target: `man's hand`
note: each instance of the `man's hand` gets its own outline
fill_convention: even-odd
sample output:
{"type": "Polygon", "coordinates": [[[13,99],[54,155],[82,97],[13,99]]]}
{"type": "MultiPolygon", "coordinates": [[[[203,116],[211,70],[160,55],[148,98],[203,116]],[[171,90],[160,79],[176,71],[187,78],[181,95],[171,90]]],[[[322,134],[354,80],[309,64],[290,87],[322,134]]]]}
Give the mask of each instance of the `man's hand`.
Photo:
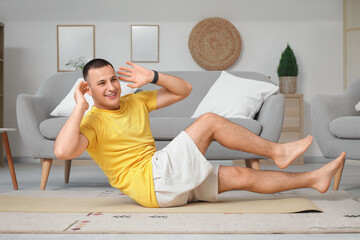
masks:
{"type": "Polygon", "coordinates": [[[88,139],[84,135],[80,133],[80,127],[81,121],[85,112],[89,107],[89,105],[84,96],[85,93],[89,90],[88,86],[88,82],[81,81],[76,87],[75,91],[74,96],[76,102],[76,106],[67,120],[63,126],[55,140],[54,149],[54,153],[57,158],[61,160],[72,159],[77,157],[81,155],[86,149],[89,143],[88,139]]]}
{"type": "MultiPolygon", "coordinates": [[[[158,76],[158,81],[156,85],[161,87],[157,93],[157,109],[162,108],[168,106],[177,102],[187,97],[190,93],[192,89],[192,86],[184,80],[178,77],[161,73],[159,71],[158,76]]],[[[120,67],[117,73],[124,76],[119,76],[118,78],[125,81],[130,82],[134,82],[131,84],[126,85],[132,88],[139,88],[147,84],[152,82],[154,78],[154,72],[143,67],[135,64],[131,62],[127,61],[126,63],[132,67],[120,67]]]]}
{"type": "Polygon", "coordinates": [[[151,83],[154,77],[154,72],[143,67],[135,64],[131,62],[127,61],[126,64],[130,65],[132,67],[120,67],[118,72],[117,73],[124,76],[121,76],[117,77],[121,80],[129,82],[133,82],[132,84],[128,84],[127,86],[133,88],[138,88],[145,85],[146,84],[151,83]]]}
{"type": "Polygon", "coordinates": [[[77,86],[75,90],[74,97],[77,105],[83,106],[83,107],[86,111],[89,107],[89,105],[84,96],[85,93],[89,90],[88,86],[88,82],[81,81],[77,86]]]}

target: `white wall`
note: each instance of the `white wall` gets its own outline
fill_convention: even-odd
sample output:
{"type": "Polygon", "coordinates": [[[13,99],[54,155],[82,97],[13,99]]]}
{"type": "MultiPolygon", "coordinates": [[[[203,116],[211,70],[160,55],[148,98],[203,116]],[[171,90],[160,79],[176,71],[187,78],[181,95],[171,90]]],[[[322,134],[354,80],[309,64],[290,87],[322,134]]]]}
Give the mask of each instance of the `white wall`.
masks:
{"type": "MultiPolygon", "coordinates": [[[[17,127],[15,110],[16,104],[16,96],[21,93],[34,94],[43,79],[57,72],[56,29],[56,24],[95,24],[96,57],[106,58],[116,66],[120,66],[130,59],[130,24],[156,24],[160,26],[160,62],[143,64],[144,66],[161,71],[178,70],[202,70],[193,60],[189,52],[187,44],[189,35],[193,26],[205,17],[222,17],[232,22],[238,29],[242,38],[242,51],[239,59],[230,70],[237,70],[256,71],[271,76],[274,81],[278,81],[276,70],[281,53],[289,42],[294,51],[299,65],[298,92],[304,94],[304,135],[312,134],[310,114],[311,99],[315,94],[324,93],[334,94],[342,92],[343,75],[342,62],[342,2],[337,0],[309,1],[292,1],[295,6],[286,5],[284,9],[286,13],[282,19],[279,6],[289,0],[276,0],[274,5],[269,4],[268,0],[259,0],[255,2],[267,4],[267,10],[260,11],[252,6],[252,1],[231,1],[232,5],[228,6],[226,12],[222,11],[217,15],[217,5],[211,4],[206,8],[197,5],[197,11],[193,11],[191,16],[184,16],[184,20],[148,20],[144,22],[140,15],[138,20],[112,20],[100,21],[95,16],[93,21],[65,20],[52,21],[42,20],[30,21],[11,19],[0,20],[6,24],[5,33],[5,123],[6,127],[17,127]],[[301,6],[302,14],[296,14],[296,18],[287,12],[296,10],[297,6],[301,6]],[[246,12],[245,16],[237,18],[236,13],[246,12]],[[253,7],[246,10],[246,3],[253,7]],[[196,12],[201,13],[197,17],[196,12]]],[[[21,140],[19,133],[9,135],[13,157],[28,156],[28,152],[21,140]]],[[[322,155],[315,142],[304,156],[322,155]]],[[[0,9],[7,6],[0,3],[0,9]]]]}

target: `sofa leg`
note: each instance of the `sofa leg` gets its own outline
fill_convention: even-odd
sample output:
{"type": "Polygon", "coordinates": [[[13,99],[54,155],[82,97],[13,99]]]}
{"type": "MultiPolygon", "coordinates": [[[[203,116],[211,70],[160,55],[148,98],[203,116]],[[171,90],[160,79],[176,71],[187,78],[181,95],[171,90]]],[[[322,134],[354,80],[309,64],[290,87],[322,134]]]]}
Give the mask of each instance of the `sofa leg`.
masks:
{"type": "Polygon", "coordinates": [[[64,179],[65,183],[69,183],[69,179],[71,166],[72,161],[71,159],[69,160],[65,160],[65,164],[64,179]]]}
{"type": "Polygon", "coordinates": [[[42,164],[42,174],[41,179],[40,190],[45,190],[47,183],[48,178],[50,171],[53,159],[42,159],[43,163],[42,164]]]}
{"type": "Polygon", "coordinates": [[[260,160],[258,159],[246,159],[245,162],[246,162],[246,166],[247,168],[251,168],[256,170],[260,170],[260,160]]]}
{"type": "Polygon", "coordinates": [[[334,190],[338,190],[340,182],[342,175],[343,170],[345,162],[345,159],[342,164],[338,170],[334,178],[334,183],[333,188],[334,190]]]}

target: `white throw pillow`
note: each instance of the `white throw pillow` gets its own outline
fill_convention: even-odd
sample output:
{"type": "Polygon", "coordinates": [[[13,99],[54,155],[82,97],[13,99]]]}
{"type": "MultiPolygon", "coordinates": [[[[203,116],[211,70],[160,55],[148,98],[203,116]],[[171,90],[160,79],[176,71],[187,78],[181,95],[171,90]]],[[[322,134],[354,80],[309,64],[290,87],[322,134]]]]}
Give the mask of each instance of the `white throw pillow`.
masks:
{"type": "Polygon", "coordinates": [[[355,107],[355,110],[358,112],[360,112],[360,100],[355,107]]]}
{"type": "MultiPolygon", "coordinates": [[[[59,117],[70,116],[70,115],[74,108],[76,104],[74,97],[74,95],[77,84],[84,80],[83,78],[79,78],[75,83],[70,91],[67,95],[60,103],[50,114],[52,116],[59,117]]],[[[138,89],[136,88],[131,88],[127,86],[128,82],[126,82],[120,81],[121,89],[121,96],[124,96],[133,93],[138,89]]],[[[89,109],[84,113],[86,114],[91,108],[94,104],[93,99],[91,96],[86,93],[84,96],[86,100],[89,104],[89,109]]]]}
{"type": "Polygon", "coordinates": [[[278,91],[279,87],[271,83],[243,78],[235,76],[223,71],[220,76],[210,89],[193,114],[192,118],[196,118],[208,112],[212,112],[227,118],[253,118],[260,108],[263,102],[271,95],[278,91]]]}

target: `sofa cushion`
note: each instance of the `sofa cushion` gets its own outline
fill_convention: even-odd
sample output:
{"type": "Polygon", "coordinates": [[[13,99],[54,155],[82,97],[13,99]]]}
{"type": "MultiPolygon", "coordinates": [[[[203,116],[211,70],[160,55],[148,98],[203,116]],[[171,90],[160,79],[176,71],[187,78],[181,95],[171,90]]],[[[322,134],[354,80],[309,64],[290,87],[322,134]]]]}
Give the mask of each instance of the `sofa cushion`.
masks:
{"type": "MultiPolygon", "coordinates": [[[[151,129],[153,136],[156,141],[161,140],[171,140],[175,138],[180,132],[184,130],[193,123],[197,119],[189,118],[150,118],[151,129]]],[[[54,140],[67,120],[67,117],[60,117],[56,118],[52,118],[44,120],[40,125],[40,130],[43,136],[48,139],[54,140]]],[[[257,135],[260,135],[262,127],[259,122],[251,119],[228,119],[231,121],[248,129],[257,135]]]]}
{"type": "MultiPolygon", "coordinates": [[[[197,119],[191,118],[150,118],[151,129],[153,136],[155,140],[171,140],[175,138],[180,132],[184,130],[193,123],[197,119]]],[[[252,119],[228,119],[231,121],[248,129],[257,135],[260,135],[262,128],[261,124],[257,121],[252,119]]]]}
{"type": "MultiPolygon", "coordinates": [[[[177,103],[167,107],[159,109],[150,113],[150,117],[189,117],[193,115],[196,109],[209,90],[219,77],[222,72],[220,71],[173,71],[169,72],[164,72],[162,73],[173,75],[181,78],[185,80],[192,85],[192,89],[191,93],[188,97],[177,103]]],[[[270,82],[267,76],[259,73],[252,72],[230,71],[229,73],[236,76],[244,78],[253,79],[266,82],[270,82]]],[[[139,88],[144,91],[147,90],[155,90],[160,88],[160,86],[152,84],[147,84],[139,88]]]]}
{"type": "Polygon", "coordinates": [[[337,118],[330,122],[329,127],[330,132],[335,136],[339,138],[356,139],[360,139],[360,117],[358,116],[346,116],[348,117],[343,117],[337,118]]]}
{"type": "Polygon", "coordinates": [[[279,87],[271,83],[238,77],[223,71],[218,79],[212,86],[199,105],[192,116],[192,118],[196,118],[208,112],[212,112],[227,118],[254,118],[255,115],[259,110],[264,101],[271,95],[278,91],[279,87]]]}

